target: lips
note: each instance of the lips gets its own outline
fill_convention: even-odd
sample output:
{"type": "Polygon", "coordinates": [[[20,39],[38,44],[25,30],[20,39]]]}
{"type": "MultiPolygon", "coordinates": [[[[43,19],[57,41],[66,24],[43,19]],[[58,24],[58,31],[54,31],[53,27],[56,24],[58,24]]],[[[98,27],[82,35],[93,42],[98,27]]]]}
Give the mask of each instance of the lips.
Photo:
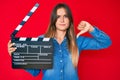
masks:
{"type": "Polygon", "coordinates": [[[61,26],[65,26],[67,24],[58,24],[61,26]]]}

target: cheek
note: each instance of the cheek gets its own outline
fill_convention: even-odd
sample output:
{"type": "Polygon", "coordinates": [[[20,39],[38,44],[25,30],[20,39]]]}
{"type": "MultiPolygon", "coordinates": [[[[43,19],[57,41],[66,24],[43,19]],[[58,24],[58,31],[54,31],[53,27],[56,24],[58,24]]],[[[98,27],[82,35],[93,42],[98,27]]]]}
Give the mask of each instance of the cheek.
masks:
{"type": "Polygon", "coordinates": [[[58,26],[58,21],[56,21],[55,26],[58,26]]]}
{"type": "Polygon", "coordinates": [[[69,25],[69,20],[67,18],[65,21],[67,25],[68,27],[69,25]]]}

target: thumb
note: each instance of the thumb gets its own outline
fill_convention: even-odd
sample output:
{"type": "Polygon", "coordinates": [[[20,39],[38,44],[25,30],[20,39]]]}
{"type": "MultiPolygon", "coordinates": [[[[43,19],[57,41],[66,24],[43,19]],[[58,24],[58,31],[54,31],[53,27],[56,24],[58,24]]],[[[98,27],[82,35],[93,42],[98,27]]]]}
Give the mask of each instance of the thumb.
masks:
{"type": "Polygon", "coordinates": [[[81,35],[85,33],[86,31],[85,30],[82,30],[77,34],[77,38],[81,35]]]}

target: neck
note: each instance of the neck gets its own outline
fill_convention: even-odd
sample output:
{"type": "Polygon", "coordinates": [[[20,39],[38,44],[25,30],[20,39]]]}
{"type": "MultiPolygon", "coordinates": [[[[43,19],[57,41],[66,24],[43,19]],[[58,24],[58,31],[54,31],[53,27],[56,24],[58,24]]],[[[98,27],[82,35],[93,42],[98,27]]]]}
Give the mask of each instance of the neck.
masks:
{"type": "Polygon", "coordinates": [[[64,39],[65,35],[66,35],[66,31],[56,31],[55,37],[57,40],[60,45],[64,39]]]}

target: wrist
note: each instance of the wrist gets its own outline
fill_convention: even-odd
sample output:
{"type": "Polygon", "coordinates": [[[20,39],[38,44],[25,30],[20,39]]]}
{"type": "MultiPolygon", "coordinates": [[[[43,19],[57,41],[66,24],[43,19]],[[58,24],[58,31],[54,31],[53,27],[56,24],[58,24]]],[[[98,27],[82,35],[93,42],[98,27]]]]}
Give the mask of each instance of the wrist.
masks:
{"type": "Polygon", "coordinates": [[[89,32],[90,32],[94,31],[94,27],[92,26],[90,26],[89,32]]]}

